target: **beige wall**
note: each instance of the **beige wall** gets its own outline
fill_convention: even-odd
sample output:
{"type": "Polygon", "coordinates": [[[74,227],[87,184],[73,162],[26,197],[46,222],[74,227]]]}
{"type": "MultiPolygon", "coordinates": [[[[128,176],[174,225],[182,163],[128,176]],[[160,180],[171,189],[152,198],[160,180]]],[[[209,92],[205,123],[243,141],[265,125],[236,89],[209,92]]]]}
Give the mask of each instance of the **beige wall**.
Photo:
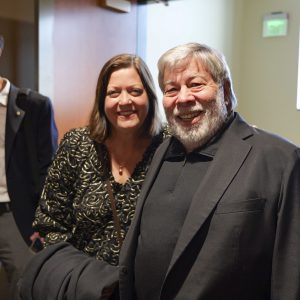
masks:
{"type": "Polygon", "coordinates": [[[0,74],[9,78],[18,86],[36,89],[45,95],[49,96],[53,103],[60,139],[69,128],[84,126],[88,123],[89,115],[94,101],[97,78],[103,63],[114,55],[125,52],[135,53],[137,48],[137,10],[136,1],[132,0],[132,4],[130,13],[124,13],[105,8],[102,1],[97,0],[0,0],[0,28],[6,40],[6,47],[0,63],[0,74]],[[38,23],[34,22],[36,14],[35,8],[38,3],[38,23]],[[37,39],[39,44],[37,49],[37,39]]]}
{"type": "Polygon", "coordinates": [[[239,101],[238,111],[251,123],[267,130],[284,136],[300,146],[300,111],[296,109],[298,51],[300,16],[300,0],[179,0],[170,2],[168,7],[158,4],[148,5],[144,14],[146,18],[146,30],[147,36],[144,38],[147,44],[145,54],[146,59],[152,70],[153,74],[157,74],[156,62],[160,55],[167,49],[178,44],[190,41],[203,42],[218,49],[224,53],[231,69],[235,88],[239,101]],[[288,36],[275,38],[262,38],[262,21],[263,15],[275,11],[283,11],[290,14],[288,36]]]}
{"type": "MultiPolygon", "coordinates": [[[[156,80],[157,77],[157,60],[163,52],[170,48],[183,43],[192,42],[198,42],[205,43],[221,51],[225,54],[229,64],[233,71],[234,79],[239,69],[239,62],[240,45],[237,38],[240,37],[243,6],[243,0],[179,0],[177,1],[170,1],[168,6],[158,3],[148,4],[139,9],[142,11],[142,20],[139,21],[139,26],[144,22],[145,35],[140,34],[138,44],[142,43],[145,45],[142,54],[148,64],[156,80]]],[[[162,96],[157,83],[157,89],[160,99],[162,96]]]]}
{"type": "Polygon", "coordinates": [[[95,96],[96,84],[99,72],[105,62],[114,55],[125,52],[136,53],[137,8],[134,0],[129,13],[123,13],[104,8],[99,0],[40,0],[39,37],[40,61],[39,84],[41,92],[48,95],[52,98],[60,138],[71,128],[87,125],[95,96]]]}
{"type": "Polygon", "coordinates": [[[238,109],[249,122],[269,131],[277,133],[284,136],[300,146],[300,111],[296,109],[298,58],[299,30],[300,24],[300,0],[253,0],[249,1],[245,0],[243,14],[243,25],[241,44],[241,52],[239,74],[239,81],[240,85],[236,87],[239,100],[239,105],[238,109]],[[289,13],[289,22],[288,35],[284,37],[268,38],[262,38],[262,21],[263,15],[275,11],[281,11],[289,13]]]}
{"type": "Polygon", "coordinates": [[[1,76],[6,77],[17,86],[35,89],[37,88],[37,39],[35,21],[35,9],[34,0],[0,0],[0,33],[5,37],[5,48],[0,60],[0,72],[1,76]]]}
{"type": "MultiPolygon", "coordinates": [[[[186,0],[170,1],[169,6],[157,3],[140,6],[138,15],[135,9],[129,14],[116,13],[99,7],[98,1],[66,1],[42,0],[43,3],[57,3],[50,8],[52,16],[52,27],[50,44],[46,45],[45,60],[48,64],[49,69],[43,66],[43,82],[40,82],[41,91],[52,97],[56,107],[62,134],[70,127],[85,124],[91,103],[98,69],[109,56],[122,51],[135,51],[136,47],[136,15],[141,16],[139,20],[139,48],[143,50],[141,54],[147,62],[156,78],[156,62],[161,53],[167,49],[180,43],[191,41],[204,42],[224,52],[231,68],[236,92],[239,100],[238,110],[249,122],[269,131],[282,135],[300,145],[300,111],[296,109],[298,53],[300,13],[300,0],[186,0]],[[262,38],[262,15],[275,11],[283,11],[289,13],[289,28],[287,37],[269,38],[262,38]],[[87,80],[77,93],[77,76],[87,80]],[[108,32],[103,28],[109,28],[112,24],[117,30],[108,32]],[[77,19],[82,22],[79,30],[77,19]],[[76,103],[76,99],[81,103],[78,107],[76,103]],[[56,26],[63,26],[63,31],[56,26]],[[68,85],[63,84],[67,79],[68,85]]],[[[33,16],[29,5],[17,10],[11,10],[12,7],[24,5],[24,0],[0,0],[1,5],[0,18],[16,12],[15,18],[32,22],[33,16]],[[18,15],[18,11],[25,11],[25,17],[18,15]]]]}
{"type": "Polygon", "coordinates": [[[33,23],[34,23],[34,0],[0,0],[0,17],[22,21],[33,23]]]}

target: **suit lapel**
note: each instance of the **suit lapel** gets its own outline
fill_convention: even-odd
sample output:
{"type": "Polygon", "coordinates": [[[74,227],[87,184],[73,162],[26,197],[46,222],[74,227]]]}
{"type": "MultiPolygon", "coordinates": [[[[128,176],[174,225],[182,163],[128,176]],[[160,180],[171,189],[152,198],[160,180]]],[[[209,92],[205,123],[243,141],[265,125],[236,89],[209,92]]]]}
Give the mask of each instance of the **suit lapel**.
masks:
{"type": "Polygon", "coordinates": [[[6,121],[5,140],[5,156],[6,170],[7,170],[9,162],[14,141],[17,133],[19,129],[25,114],[25,112],[17,106],[16,102],[18,95],[19,91],[20,90],[11,84],[10,90],[8,98],[7,111],[6,121]]]}
{"type": "Polygon", "coordinates": [[[170,139],[168,139],[158,148],[152,160],[152,162],[147,174],[145,181],[144,181],[142,190],[138,200],[134,216],[129,230],[122,246],[122,250],[120,256],[120,262],[127,262],[134,258],[136,247],[139,231],[139,226],[143,207],[146,199],[155,179],[163,161],[164,155],[170,143],[170,139]]]}
{"type": "Polygon", "coordinates": [[[243,139],[252,134],[250,127],[237,116],[236,118],[224,134],[223,140],[213,162],[194,196],[181,232],[174,250],[171,262],[168,270],[168,274],[178,259],[182,254],[187,246],[212,212],[224,193],[239,170],[241,166],[247,157],[251,149],[251,145],[245,142],[243,139]]]}
{"type": "Polygon", "coordinates": [[[120,276],[119,281],[119,286],[122,293],[122,298],[127,299],[133,299],[134,283],[134,261],[137,248],[140,223],[143,207],[148,194],[160,168],[165,153],[167,149],[170,142],[168,138],[159,148],[158,148],[152,160],[152,162],[143,185],[142,191],[138,199],[135,213],[132,222],[121,249],[119,262],[120,268],[120,275],[129,273],[129,276],[120,276]]]}

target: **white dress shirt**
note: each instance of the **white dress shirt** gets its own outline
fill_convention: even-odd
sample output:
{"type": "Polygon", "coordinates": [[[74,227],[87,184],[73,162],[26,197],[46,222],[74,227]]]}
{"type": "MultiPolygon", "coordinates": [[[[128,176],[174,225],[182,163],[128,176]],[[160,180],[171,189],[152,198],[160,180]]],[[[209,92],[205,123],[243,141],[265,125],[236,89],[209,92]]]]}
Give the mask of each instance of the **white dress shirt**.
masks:
{"type": "Polygon", "coordinates": [[[5,168],[5,132],[6,116],[8,97],[9,92],[10,88],[10,82],[6,79],[3,78],[5,82],[5,86],[4,87],[0,92],[0,202],[8,202],[10,201],[7,189],[6,175],[5,168]]]}

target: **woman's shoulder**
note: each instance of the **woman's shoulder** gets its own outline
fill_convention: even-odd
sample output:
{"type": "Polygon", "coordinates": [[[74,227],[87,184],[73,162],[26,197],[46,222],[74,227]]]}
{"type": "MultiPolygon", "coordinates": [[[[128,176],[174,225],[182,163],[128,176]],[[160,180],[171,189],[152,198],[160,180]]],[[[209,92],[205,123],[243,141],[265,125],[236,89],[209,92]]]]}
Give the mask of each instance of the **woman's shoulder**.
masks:
{"type": "Polygon", "coordinates": [[[85,141],[91,143],[92,141],[90,137],[90,132],[88,127],[82,127],[78,128],[73,128],[67,131],[64,135],[61,142],[73,142],[77,143],[81,141],[85,141]]]}
{"type": "Polygon", "coordinates": [[[83,152],[90,151],[90,149],[93,145],[93,141],[90,137],[90,132],[88,127],[82,127],[80,128],[75,128],[71,129],[65,133],[60,143],[60,149],[66,149],[66,151],[71,152],[75,151],[78,152],[83,152]]]}

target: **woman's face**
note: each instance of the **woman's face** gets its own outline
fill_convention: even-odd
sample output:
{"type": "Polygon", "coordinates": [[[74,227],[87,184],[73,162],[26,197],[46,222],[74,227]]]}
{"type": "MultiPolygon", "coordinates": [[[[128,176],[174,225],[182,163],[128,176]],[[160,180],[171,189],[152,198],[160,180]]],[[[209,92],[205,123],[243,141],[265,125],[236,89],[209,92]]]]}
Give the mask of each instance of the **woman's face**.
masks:
{"type": "Polygon", "coordinates": [[[130,67],[114,71],[111,75],[107,88],[104,107],[105,113],[111,125],[112,134],[124,131],[127,132],[131,131],[136,134],[141,128],[147,116],[149,109],[149,103],[146,91],[137,72],[133,67],[130,67]]]}

